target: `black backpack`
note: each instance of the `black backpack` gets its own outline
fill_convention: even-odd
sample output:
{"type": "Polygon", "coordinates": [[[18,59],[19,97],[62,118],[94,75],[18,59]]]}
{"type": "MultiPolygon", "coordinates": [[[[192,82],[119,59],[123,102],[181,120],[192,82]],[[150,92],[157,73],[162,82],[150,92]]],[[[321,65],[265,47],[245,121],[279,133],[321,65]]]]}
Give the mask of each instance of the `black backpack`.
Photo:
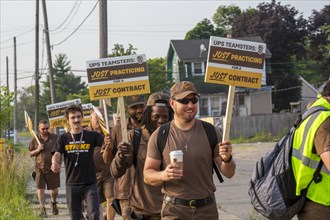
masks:
{"type": "Polygon", "coordinates": [[[298,118],[294,125],[284,137],[264,156],[257,162],[252,175],[252,179],[250,181],[248,193],[251,199],[251,203],[255,210],[264,216],[269,219],[292,219],[303,207],[305,203],[308,188],[312,181],[316,183],[320,182],[322,178],[320,171],[323,164],[321,159],[312,179],[306,188],[302,190],[300,196],[296,196],[296,183],[291,163],[292,148],[295,131],[304,120],[309,116],[315,113],[310,120],[314,120],[318,114],[327,109],[321,106],[317,106],[311,108],[298,118]]]}
{"type": "MultiPolygon", "coordinates": [[[[168,122],[160,126],[159,131],[157,138],[157,145],[160,152],[164,152],[163,151],[165,147],[168,135],[170,128],[170,122],[168,122]]],[[[212,151],[211,150],[212,154],[216,145],[217,147],[217,137],[215,129],[213,125],[207,122],[203,121],[201,121],[206,132],[209,143],[209,145],[212,151]]],[[[135,167],[136,165],[138,148],[139,148],[141,137],[141,128],[135,128],[134,130],[133,141],[133,146],[134,152],[133,163],[135,167]]],[[[222,177],[218,167],[214,160],[213,161],[213,170],[215,171],[220,182],[221,183],[224,181],[222,177]]]]}

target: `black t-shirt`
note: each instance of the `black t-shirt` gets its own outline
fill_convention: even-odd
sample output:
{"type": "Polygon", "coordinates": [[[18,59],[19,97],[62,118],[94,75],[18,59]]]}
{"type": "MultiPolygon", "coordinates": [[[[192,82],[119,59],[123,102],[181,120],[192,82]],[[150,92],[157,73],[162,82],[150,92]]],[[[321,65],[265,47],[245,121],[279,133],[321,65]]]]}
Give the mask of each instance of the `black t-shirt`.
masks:
{"type": "Polygon", "coordinates": [[[58,152],[64,155],[64,160],[66,171],[66,185],[87,185],[91,184],[96,183],[96,174],[94,160],[93,158],[94,148],[98,146],[102,146],[103,140],[102,135],[94,131],[89,131],[83,130],[83,138],[80,143],[81,133],[75,135],[74,133],[75,145],[70,132],[63,134],[58,138],[57,142],[52,151],[53,153],[58,152]],[[74,165],[77,164],[77,166],[74,165]]]}

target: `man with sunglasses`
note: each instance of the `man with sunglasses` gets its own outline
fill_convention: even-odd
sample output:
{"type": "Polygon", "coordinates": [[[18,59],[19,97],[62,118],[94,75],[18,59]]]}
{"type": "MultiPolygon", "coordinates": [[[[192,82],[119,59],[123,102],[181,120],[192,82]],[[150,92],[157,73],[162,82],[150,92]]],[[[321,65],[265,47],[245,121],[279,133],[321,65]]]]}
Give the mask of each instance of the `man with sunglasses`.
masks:
{"type": "Polygon", "coordinates": [[[38,126],[39,133],[37,137],[40,143],[34,138],[30,141],[29,148],[29,153],[31,157],[35,157],[35,179],[37,191],[37,194],[41,208],[40,213],[40,217],[47,217],[45,205],[45,187],[47,184],[47,189],[51,191],[51,207],[53,216],[58,214],[57,202],[56,201],[58,193],[58,187],[60,187],[60,177],[59,173],[52,172],[51,167],[51,160],[52,156],[51,151],[57,140],[57,135],[49,132],[49,123],[45,120],[40,120],[38,126]]]}
{"type": "Polygon", "coordinates": [[[147,157],[145,162],[144,171],[144,181],[148,184],[156,186],[162,185],[162,191],[164,194],[161,219],[204,219],[215,220],[219,219],[214,193],[216,189],[213,180],[212,168],[214,159],[222,174],[230,179],[235,173],[236,165],[232,157],[232,147],[229,140],[221,141],[222,138],[219,130],[215,129],[218,142],[217,146],[209,146],[208,137],[200,120],[195,118],[198,110],[198,101],[199,95],[194,84],[188,81],[183,81],[175,84],[171,87],[171,92],[170,105],[174,112],[174,120],[171,121],[166,143],[162,152],[157,145],[158,129],[152,134],[148,143],[147,157]],[[181,150],[183,153],[183,169],[179,169],[178,164],[170,162],[170,151],[181,150]]]}

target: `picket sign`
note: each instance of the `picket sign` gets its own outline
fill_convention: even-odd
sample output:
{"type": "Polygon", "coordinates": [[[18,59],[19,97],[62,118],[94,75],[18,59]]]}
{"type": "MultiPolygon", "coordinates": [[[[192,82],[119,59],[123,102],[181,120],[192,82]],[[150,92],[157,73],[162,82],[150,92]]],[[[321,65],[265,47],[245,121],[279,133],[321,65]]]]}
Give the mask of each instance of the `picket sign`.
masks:
{"type": "MultiPolygon", "coordinates": [[[[209,46],[207,64],[204,82],[218,84],[229,85],[226,112],[223,123],[223,137],[222,141],[230,139],[230,131],[236,85],[237,86],[258,89],[261,87],[262,73],[265,67],[264,63],[265,59],[264,59],[266,51],[266,44],[262,43],[240,40],[236,39],[211,36],[209,46]]],[[[230,159],[223,155],[221,159],[225,160],[230,159]]]]}
{"type": "Polygon", "coordinates": [[[121,127],[122,131],[122,140],[127,143],[128,143],[127,127],[126,122],[125,108],[124,103],[124,99],[121,95],[121,97],[118,97],[118,103],[119,109],[116,110],[119,110],[120,118],[121,127]]]}
{"type": "MultiPolygon", "coordinates": [[[[229,140],[230,138],[230,132],[232,115],[234,99],[235,97],[235,86],[229,85],[229,88],[227,101],[226,112],[226,116],[224,117],[223,126],[223,136],[222,141],[229,140]]],[[[225,155],[221,155],[222,159],[226,161],[226,160],[230,159],[225,155]]]]}
{"type": "Polygon", "coordinates": [[[26,125],[28,128],[31,134],[36,140],[39,145],[40,145],[40,142],[38,138],[33,129],[33,126],[32,121],[27,112],[25,111],[24,110],[25,117],[25,121],[26,125]]]}
{"type": "Polygon", "coordinates": [[[110,133],[109,126],[108,116],[107,109],[107,104],[105,99],[102,99],[103,106],[105,119],[106,127],[108,134],[110,133]]]}

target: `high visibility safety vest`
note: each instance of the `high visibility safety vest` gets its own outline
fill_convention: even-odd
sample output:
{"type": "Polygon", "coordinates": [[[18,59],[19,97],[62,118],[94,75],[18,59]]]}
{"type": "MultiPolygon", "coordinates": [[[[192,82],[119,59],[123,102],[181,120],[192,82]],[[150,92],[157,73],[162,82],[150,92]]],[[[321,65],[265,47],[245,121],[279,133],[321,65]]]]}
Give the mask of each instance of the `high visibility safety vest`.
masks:
{"type": "MultiPolygon", "coordinates": [[[[314,138],[317,130],[324,121],[330,116],[330,103],[324,98],[320,97],[312,106],[322,106],[328,109],[329,111],[320,111],[311,115],[310,117],[303,121],[301,125],[297,128],[294,136],[292,158],[292,166],[296,181],[296,195],[300,195],[301,190],[307,187],[309,183],[312,179],[315,171],[320,161],[320,156],[311,152],[314,144],[314,138]]],[[[322,176],[322,181],[316,184],[314,181],[311,184],[308,189],[307,196],[310,200],[323,205],[330,206],[330,173],[327,169],[323,163],[320,173],[322,176]]]]}

